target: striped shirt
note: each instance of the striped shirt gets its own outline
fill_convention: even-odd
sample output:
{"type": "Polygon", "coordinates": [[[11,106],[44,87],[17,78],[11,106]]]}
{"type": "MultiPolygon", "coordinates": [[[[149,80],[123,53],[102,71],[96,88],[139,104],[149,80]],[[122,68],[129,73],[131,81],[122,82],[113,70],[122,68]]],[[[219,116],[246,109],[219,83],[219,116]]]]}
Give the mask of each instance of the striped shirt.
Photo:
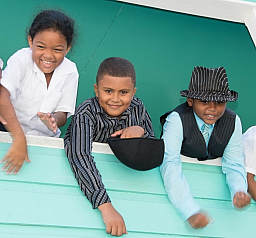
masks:
{"type": "Polygon", "coordinates": [[[135,97],[133,98],[129,107],[120,117],[111,117],[107,115],[99,104],[98,99],[95,97],[87,100],[78,106],[64,138],[64,146],[69,162],[80,187],[82,191],[91,203],[93,208],[95,208],[104,203],[110,202],[110,199],[105,189],[99,172],[95,164],[93,156],[91,154],[93,141],[105,143],[110,136],[116,131],[132,126],[141,126],[144,130],[144,137],[154,137],[154,134],[150,117],[147,112],[141,100],[135,97]]]}

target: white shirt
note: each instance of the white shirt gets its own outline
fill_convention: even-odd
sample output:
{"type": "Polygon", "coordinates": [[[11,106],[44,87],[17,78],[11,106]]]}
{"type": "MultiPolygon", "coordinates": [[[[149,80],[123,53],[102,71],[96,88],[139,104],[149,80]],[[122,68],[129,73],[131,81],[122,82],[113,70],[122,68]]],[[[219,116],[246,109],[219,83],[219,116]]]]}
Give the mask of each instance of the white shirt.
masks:
{"type": "Polygon", "coordinates": [[[256,126],[252,126],[254,127],[250,127],[243,135],[244,152],[245,156],[245,161],[246,171],[255,175],[256,175],[256,126]]]}
{"type": "Polygon", "coordinates": [[[47,128],[37,115],[37,112],[51,113],[59,111],[67,112],[69,116],[74,114],[76,100],[78,81],[79,76],[77,71],[76,64],[65,58],[61,64],[56,68],[52,76],[49,86],[47,87],[46,79],[44,74],[37,66],[32,59],[32,52],[30,48],[23,48],[12,55],[7,62],[7,65],[3,72],[3,76],[1,82],[4,87],[8,90],[11,96],[11,100],[16,112],[17,117],[25,133],[25,134],[60,137],[60,130],[55,134],[47,128]]]}

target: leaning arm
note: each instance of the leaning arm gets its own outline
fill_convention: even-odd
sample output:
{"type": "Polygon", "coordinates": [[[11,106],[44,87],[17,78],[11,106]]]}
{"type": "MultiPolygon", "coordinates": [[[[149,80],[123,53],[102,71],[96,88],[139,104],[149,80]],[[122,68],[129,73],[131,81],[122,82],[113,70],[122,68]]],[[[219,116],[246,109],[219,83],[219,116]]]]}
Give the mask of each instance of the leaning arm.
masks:
{"type": "Polygon", "coordinates": [[[238,192],[247,192],[247,184],[245,168],[244,163],[243,144],[242,141],[242,127],[240,119],[238,116],[236,116],[235,127],[234,131],[230,139],[228,144],[225,149],[222,159],[222,169],[224,174],[226,174],[226,181],[229,187],[231,194],[232,202],[234,195],[238,192]]]}
{"type": "Polygon", "coordinates": [[[180,153],[183,137],[183,129],[181,120],[177,112],[172,112],[167,118],[163,128],[163,137],[165,145],[165,150],[163,163],[160,168],[161,173],[164,183],[166,191],[170,200],[174,206],[180,213],[185,220],[192,216],[200,211],[200,207],[195,201],[190,191],[190,189],[186,179],[182,171],[182,166],[180,157],[180,153]]]}
{"type": "Polygon", "coordinates": [[[82,191],[91,203],[94,209],[105,203],[110,202],[110,199],[103,184],[100,173],[96,167],[93,156],[91,155],[92,147],[93,134],[94,128],[92,123],[87,116],[81,115],[74,115],[71,123],[69,126],[66,134],[64,138],[64,147],[69,160],[70,165],[72,169],[80,187],[82,191]]]}

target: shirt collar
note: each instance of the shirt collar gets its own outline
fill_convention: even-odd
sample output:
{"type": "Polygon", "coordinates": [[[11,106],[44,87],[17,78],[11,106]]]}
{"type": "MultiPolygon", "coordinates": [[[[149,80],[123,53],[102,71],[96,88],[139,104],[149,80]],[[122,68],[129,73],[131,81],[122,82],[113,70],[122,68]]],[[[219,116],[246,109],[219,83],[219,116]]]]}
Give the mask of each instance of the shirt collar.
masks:
{"type": "MultiPolygon", "coordinates": [[[[194,111],[194,117],[195,115],[196,122],[200,131],[202,130],[202,127],[205,123],[202,119],[198,117],[196,113],[194,111]]],[[[209,125],[209,129],[213,128],[215,124],[216,123],[212,124],[207,124],[209,125]]]]}

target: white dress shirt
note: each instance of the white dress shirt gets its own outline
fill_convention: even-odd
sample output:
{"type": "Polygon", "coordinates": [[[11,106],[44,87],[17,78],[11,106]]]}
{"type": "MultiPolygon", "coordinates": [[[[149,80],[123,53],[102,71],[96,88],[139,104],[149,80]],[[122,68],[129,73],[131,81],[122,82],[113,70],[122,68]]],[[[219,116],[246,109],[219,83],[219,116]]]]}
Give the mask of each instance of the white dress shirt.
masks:
{"type": "Polygon", "coordinates": [[[79,76],[77,71],[76,64],[65,58],[61,64],[56,68],[52,76],[49,86],[47,87],[46,79],[44,74],[37,66],[32,59],[32,52],[30,48],[23,48],[12,55],[7,62],[7,65],[3,72],[3,76],[1,82],[4,87],[8,90],[11,96],[11,100],[16,112],[17,117],[25,133],[25,134],[58,137],[60,136],[60,130],[58,130],[56,134],[47,128],[37,115],[37,112],[51,113],[59,111],[63,112],[67,112],[69,116],[74,114],[76,100],[78,81],[79,76]]]}
{"type": "Polygon", "coordinates": [[[245,161],[246,171],[255,175],[256,173],[256,126],[251,126],[243,135],[243,141],[245,157],[245,161]]]}

